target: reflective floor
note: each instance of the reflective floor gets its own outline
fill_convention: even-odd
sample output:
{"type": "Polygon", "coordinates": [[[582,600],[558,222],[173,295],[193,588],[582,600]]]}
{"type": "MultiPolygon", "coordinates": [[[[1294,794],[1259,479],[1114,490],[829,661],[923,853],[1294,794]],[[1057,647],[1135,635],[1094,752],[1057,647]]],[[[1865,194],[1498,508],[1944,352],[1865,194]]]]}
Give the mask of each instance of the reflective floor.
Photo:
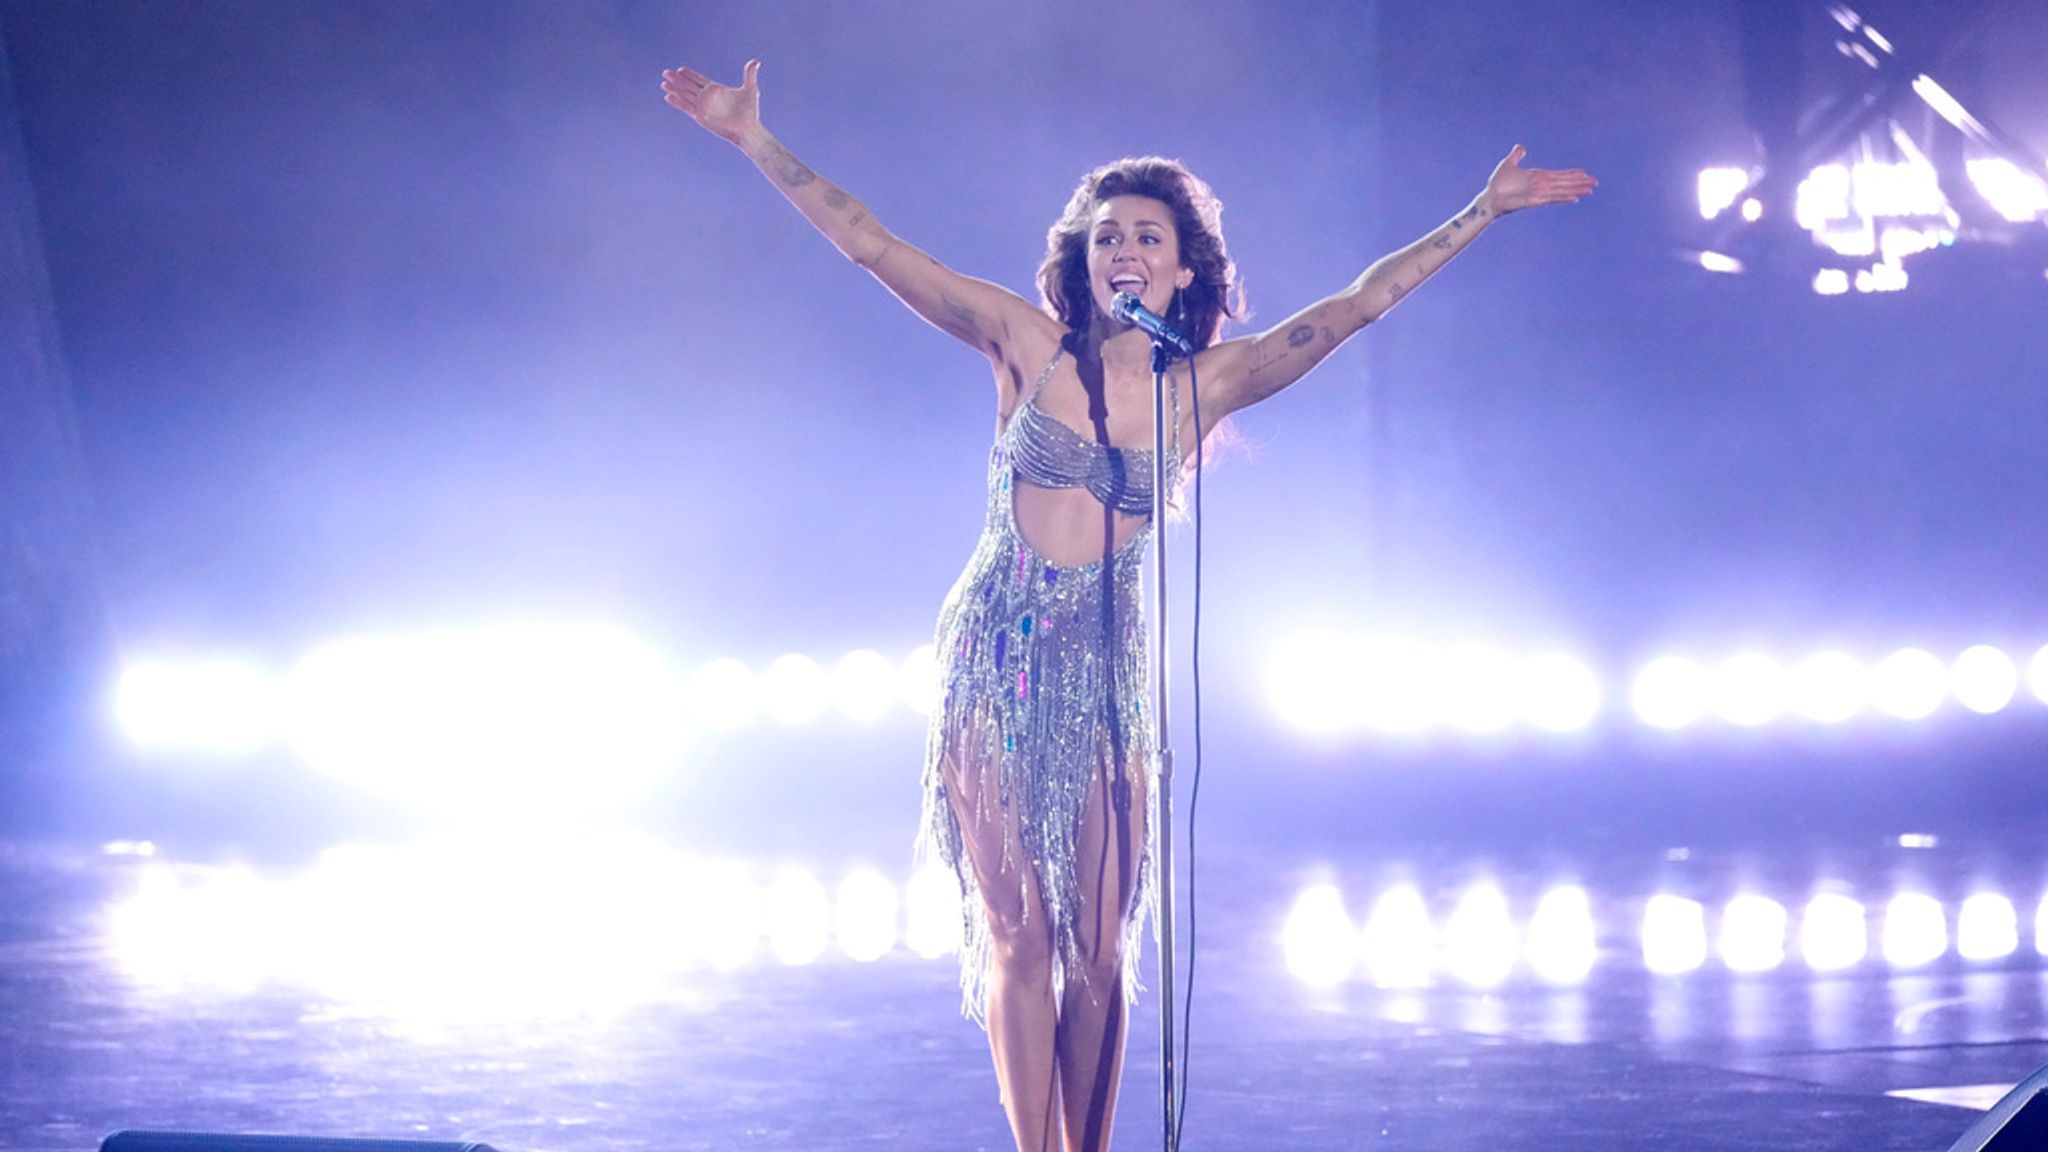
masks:
{"type": "MultiPolygon", "coordinates": [[[[942,887],[885,869],[808,872],[786,862],[697,858],[653,839],[613,832],[578,840],[365,845],[272,865],[182,857],[156,845],[13,842],[0,850],[0,1147],[80,1151],[119,1127],[477,1141],[515,1149],[1008,1148],[980,1032],[959,1018],[942,887]]],[[[1872,845],[1860,854],[1797,852],[1542,861],[1279,859],[1273,847],[1205,846],[1200,882],[1184,1148],[1945,1149],[2008,1087],[2048,1061],[2048,974],[2035,932],[2045,858],[2038,843],[1872,845]],[[1818,892],[1854,901],[1863,916],[1830,938],[1807,899],[1818,892]]],[[[1128,1060],[1118,1147],[1160,1146],[1156,1008],[1147,996],[1128,1060]]]]}

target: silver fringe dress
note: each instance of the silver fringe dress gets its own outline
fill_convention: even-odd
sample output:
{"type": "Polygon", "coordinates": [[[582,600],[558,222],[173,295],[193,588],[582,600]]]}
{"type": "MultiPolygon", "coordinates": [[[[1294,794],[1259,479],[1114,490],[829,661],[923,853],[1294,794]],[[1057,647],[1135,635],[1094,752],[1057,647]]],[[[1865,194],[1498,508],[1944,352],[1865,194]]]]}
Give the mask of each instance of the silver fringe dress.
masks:
{"type": "MultiPolygon", "coordinates": [[[[1156,526],[1148,523],[1103,563],[1063,567],[1036,554],[1016,526],[1011,486],[1018,476],[1038,487],[1084,487],[1107,507],[1132,515],[1151,513],[1153,452],[1102,446],[1036,408],[1035,398],[1061,357],[1056,353],[990,450],[985,526],[973,555],[942,607],[935,642],[942,697],[929,728],[923,778],[924,808],[917,856],[941,861],[957,875],[963,896],[962,1013],[986,1027],[990,926],[942,767],[949,754],[999,774],[976,789],[974,822],[1002,822],[1012,808],[1043,901],[1025,914],[1049,916],[1055,937],[1054,996],[1061,995],[1071,972],[1083,972],[1078,926],[1081,909],[1077,840],[1084,803],[1096,773],[1112,773],[1109,792],[1121,809],[1131,801],[1126,771],[1143,772],[1145,801],[1155,812],[1140,575],[1145,543],[1156,526]]],[[[1147,843],[1138,862],[1133,911],[1124,924],[1123,979],[1126,1000],[1136,997],[1141,930],[1153,902],[1152,813],[1147,812],[1147,843]]],[[[1174,430],[1166,475],[1180,472],[1178,387],[1172,389],[1174,430]]],[[[1025,884],[1019,861],[1005,857],[1000,872],[1025,884]]]]}

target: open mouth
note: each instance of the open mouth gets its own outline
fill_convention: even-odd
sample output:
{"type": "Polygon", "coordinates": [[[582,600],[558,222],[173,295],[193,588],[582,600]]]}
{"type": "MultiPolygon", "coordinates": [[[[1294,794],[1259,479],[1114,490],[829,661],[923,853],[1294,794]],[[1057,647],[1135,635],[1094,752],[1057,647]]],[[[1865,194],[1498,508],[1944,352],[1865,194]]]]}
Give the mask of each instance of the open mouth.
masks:
{"type": "Polygon", "coordinates": [[[1123,275],[1112,278],[1108,283],[1113,292],[1129,291],[1141,295],[1146,286],[1146,281],[1141,277],[1133,275],[1123,275]]]}

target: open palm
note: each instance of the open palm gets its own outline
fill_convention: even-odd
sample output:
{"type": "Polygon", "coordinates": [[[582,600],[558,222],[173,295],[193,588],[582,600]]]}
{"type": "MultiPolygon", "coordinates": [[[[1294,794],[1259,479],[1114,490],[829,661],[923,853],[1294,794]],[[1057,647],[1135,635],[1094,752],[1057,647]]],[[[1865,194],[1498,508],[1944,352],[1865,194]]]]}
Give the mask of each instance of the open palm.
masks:
{"type": "Polygon", "coordinates": [[[1527,150],[1517,144],[1494,170],[1486,186],[1495,214],[1502,215],[1530,207],[1575,202],[1591,192],[1598,182],[1582,169],[1554,170],[1520,167],[1527,150]]]}
{"type": "Polygon", "coordinates": [[[665,101],[686,113],[702,127],[726,140],[736,142],[747,129],[759,122],[758,60],[751,60],[745,65],[742,85],[736,88],[718,83],[688,67],[668,70],[663,73],[662,87],[665,101]]]}

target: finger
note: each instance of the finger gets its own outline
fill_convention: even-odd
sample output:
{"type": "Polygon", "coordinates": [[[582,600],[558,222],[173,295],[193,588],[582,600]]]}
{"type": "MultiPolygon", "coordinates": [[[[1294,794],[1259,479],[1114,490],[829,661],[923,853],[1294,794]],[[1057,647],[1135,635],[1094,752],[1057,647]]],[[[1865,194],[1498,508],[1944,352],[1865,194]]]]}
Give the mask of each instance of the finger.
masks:
{"type": "Polygon", "coordinates": [[[742,88],[749,91],[757,90],[757,77],[761,62],[757,59],[750,59],[745,66],[743,76],[742,88]]]}

